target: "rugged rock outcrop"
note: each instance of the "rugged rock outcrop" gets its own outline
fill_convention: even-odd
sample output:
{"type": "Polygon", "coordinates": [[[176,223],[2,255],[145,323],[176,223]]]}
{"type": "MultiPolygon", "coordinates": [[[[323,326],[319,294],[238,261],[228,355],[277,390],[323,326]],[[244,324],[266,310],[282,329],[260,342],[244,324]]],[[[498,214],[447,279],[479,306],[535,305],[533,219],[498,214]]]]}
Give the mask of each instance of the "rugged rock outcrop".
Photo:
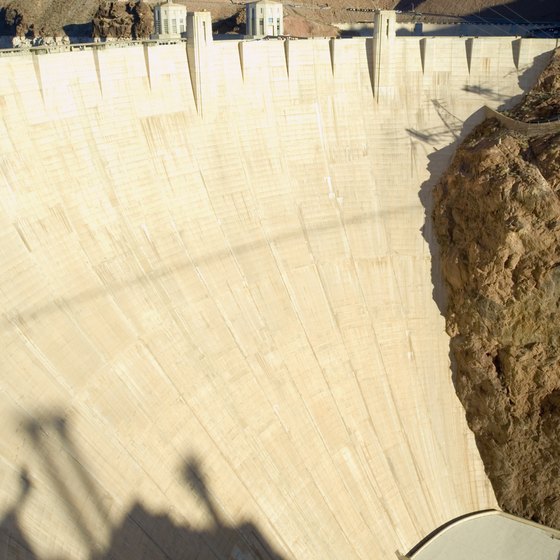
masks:
{"type": "Polygon", "coordinates": [[[148,38],[154,31],[154,24],[153,13],[151,7],[141,0],[131,6],[131,11],[133,18],[133,24],[132,28],[133,36],[138,39],[148,38]]]}
{"type": "Polygon", "coordinates": [[[32,38],[48,36],[60,36],[63,30],[54,25],[54,26],[48,21],[36,22],[33,17],[32,10],[25,6],[16,7],[10,6],[5,11],[4,15],[5,21],[5,25],[11,30],[11,34],[16,37],[28,37],[32,38]]]}
{"type": "Polygon", "coordinates": [[[94,38],[132,38],[132,25],[133,21],[131,16],[127,11],[127,5],[123,3],[117,2],[106,1],[101,3],[98,10],[94,16],[93,21],[93,34],[94,38]]]}
{"type": "Polygon", "coordinates": [[[99,4],[99,0],[0,0],[0,35],[34,38],[41,36],[58,36],[71,35],[75,37],[86,38],[91,36],[91,19],[99,4]]]}
{"type": "MultiPolygon", "coordinates": [[[[457,390],[500,505],[507,511],[560,528],[560,134],[528,138],[504,128],[493,118],[479,125],[459,148],[449,169],[436,187],[434,218],[441,253],[442,271],[448,289],[447,330],[450,335],[457,390]]],[[[557,51],[534,88],[510,115],[529,121],[549,119],[560,114],[560,51],[557,51]]]]}
{"type": "Polygon", "coordinates": [[[0,33],[12,36],[33,38],[72,35],[86,41],[91,36],[102,38],[148,38],[153,31],[153,16],[151,7],[144,0],[123,2],[106,0],[70,0],[0,0],[0,33]]]}
{"type": "Polygon", "coordinates": [[[219,34],[235,33],[244,34],[246,33],[246,11],[244,6],[230,16],[223,18],[218,18],[213,24],[213,31],[219,34]]]}
{"type": "Polygon", "coordinates": [[[93,19],[93,35],[95,38],[138,39],[148,38],[153,31],[153,16],[151,8],[142,1],[125,3],[116,1],[110,1],[104,0],[100,5],[93,19]]]}

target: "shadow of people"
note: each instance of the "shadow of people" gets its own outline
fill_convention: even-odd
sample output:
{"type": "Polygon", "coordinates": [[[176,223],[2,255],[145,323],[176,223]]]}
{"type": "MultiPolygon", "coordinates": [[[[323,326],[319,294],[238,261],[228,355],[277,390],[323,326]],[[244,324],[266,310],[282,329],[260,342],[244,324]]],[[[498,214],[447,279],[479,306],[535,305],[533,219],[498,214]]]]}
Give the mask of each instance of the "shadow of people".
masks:
{"type": "Polygon", "coordinates": [[[197,461],[191,458],[184,466],[183,473],[184,480],[205,506],[212,519],[212,525],[202,530],[176,524],[167,514],[152,514],[140,503],[134,504],[125,517],[121,525],[113,530],[109,547],[103,554],[94,556],[95,560],[139,559],[162,560],[176,559],[203,560],[282,560],[281,556],[275,552],[257,526],[249,522],[231,526],[224,520],[211,496],[207,482],[197,461]]]}
{"type": "Polygon", "coordinates": [[[8,511],[0,522],[0,558],[24,560],[38,560],[21,528],[19,518],[19,511],[22,507],[30,493],[32,486],[27,470],[22,468],[19,475],[20,489],[18,497],[13,507],[8,511]]]}
{"type": "MultiPolygon", "coordinates": [[[[111,524],[109,512],[104,501],[108,489],[101,488],[89,471],[86,460],[73,436],[71,424],[61,411],[53,410],[21,421],[36,454],[41,475],[37,478],[49,487],[46,495],[55,495],[60,512],[68,521],[73,534],[83,545],[90,560],[283,560],[281,556],[267,540],[256,524],[248,521],[235,524],[228,521],[213,497],[209,484],[198,461],[194,457],[181,466],[178,477],[196,496],[199,502],[206,510],[209,521],[205,527],[192,527],[188,521],[188,512],[178,504],[168,504],[181,512],[185,522],[178,523],[167,511],[153,512],[142,502],[136,501],[117,524],[111,524]]],[[[25,533],[22,522],[24,505],[33,488],[27,469],[21,468],[19,480],[19,491],[14,505],[0,521],[0,558],[24,560],[40,560],[31,543],[44,529],[36,513],[25,511],[37,531],[32,535],[25,533]]],[[[48,504],[43,503],[43,511],[48,510],[48,504]]],[[[64,535],[55,535],[59,539],[64,540],[64,535]]]]}
{"type": "Polygon", "coordinates": [[[204,504],[211,515],[214,523],[213,527],[210,531],[215,541],[224,541],[226,549],[231,548],[232,552],[238,551],[237,558],[252,558],[266,560],[282,560],[281,556],[276,553],[253,523],[246,522],[234,527],[230,526],[224,521],[210,495],[208,486],[199,464],[195,459],[191,459],[184,466],[183,475],[186,482],[204,504]]]}

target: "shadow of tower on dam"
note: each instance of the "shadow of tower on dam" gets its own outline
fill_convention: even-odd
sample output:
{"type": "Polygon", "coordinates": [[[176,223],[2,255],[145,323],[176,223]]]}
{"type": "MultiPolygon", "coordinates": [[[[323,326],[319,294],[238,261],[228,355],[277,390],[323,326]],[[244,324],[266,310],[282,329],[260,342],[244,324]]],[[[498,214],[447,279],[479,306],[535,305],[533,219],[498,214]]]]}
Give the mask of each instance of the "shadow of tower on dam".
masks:
{"type": "MultiPolygon", "coordinates": [[[[219,560],[232,558],[236,560],[285,560],[267,540],[255,523],[249,521],[236,524],[229,522],[219,508],[201,464],[195,457],[187,457],[176,477],[193,495],[212,521],[203,529],[192,527],[187,520],[180,524],[167,511],[154,512],[145,504],[138,500],[132,504],[119,522],[111,523],[110,506],[111,496],[101,488],[87,467],[87,463],[71,433],[68,420],[57,411],[24,420],[23,425],[38,460],[32,469],[22,465],[19,472],[19,489],[12,505],[0,521],[0,558],[27,560],[41,560],[48,557],[39,554],[32,543],[38,536],[25,533],[25,505],[39,489],[46,486],[48,491],[41,495],[52,495],[51,502],[44,504],[45,516],[59,508],[57,512],[73,530],[90,560],[167,560],[180,559],[219,560]]],[[[75,551],[67,556],[56,556],[60,560],[74,557],[75,551]]],[[[176,504],[169,504],[173,511],[176,504]]]]}

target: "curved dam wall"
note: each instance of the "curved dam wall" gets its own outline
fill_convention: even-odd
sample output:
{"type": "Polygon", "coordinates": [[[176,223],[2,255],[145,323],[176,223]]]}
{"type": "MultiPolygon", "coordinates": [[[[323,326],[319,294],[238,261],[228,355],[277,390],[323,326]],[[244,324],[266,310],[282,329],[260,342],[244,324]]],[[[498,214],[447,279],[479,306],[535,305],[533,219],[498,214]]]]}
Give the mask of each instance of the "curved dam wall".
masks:
{"type": "Polygon", "coordinates": [[[450,159],[454,142],[482,118],[482,105],[496,107],[522,93],[536,77],[556,43],[547,40],[390,38],[390,54],[371,39],[202,43],[189,56],[184,43],[0,57],[0,252],[1,348],[0,551],[11,558],[88,558],[377,559],[408,550],[435,527],[456,516],[496,504],[452,384],[437,270],[432,279],[431,226],[425,221],[431,186],[450,159]]]}

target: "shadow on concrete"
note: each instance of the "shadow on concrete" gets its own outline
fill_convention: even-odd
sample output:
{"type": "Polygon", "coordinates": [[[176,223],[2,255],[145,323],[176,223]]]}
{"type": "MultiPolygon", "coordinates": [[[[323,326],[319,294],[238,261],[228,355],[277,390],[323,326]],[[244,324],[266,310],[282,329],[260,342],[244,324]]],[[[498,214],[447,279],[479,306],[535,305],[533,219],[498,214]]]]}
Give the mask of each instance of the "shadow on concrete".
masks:
{"type": "Polygon", "coordinates": [[[480,96],[490,101],[500,103],[504,103],[511,98],[507,96],[499,93],[493,89],[479,85],[472,85],[466,84],[462,89],[467,92],[480,96]]]}
{"type": "Polygon", "coordinates": [[[38,558],[34,553],[30,544],[20,526],[19,516],[32,489],[32,485],[27,470],[22,468],[19,474],[19,493],[14,505],[9,511],[5,513],[4,517],[0,522],[0,557],[7,559],[30,560],[34,560],[38,558]]]}
{"type": "MultiPolygon", "coordinates": [[[[447,292],[441,270],[440,250],[434,228],[433,219],[434,202],[433,197],[433,189],[450,164],[454,153],[465,137],[473,130],[475,126],[484,121],[485,117],[484,108],[481,108],[472,115],[458,127],[458,123],[454,120],[447,123],[445,127],[450,143],[443,148],[434,151],[428,155],[428,164],[429,178],[420,186],[419,198],[425,210],[424,223],[421,233],[429,247],[431,258],[432,297],[441,315],[445,318],[447,305],[447,292]]],[[[455,387],[457,375],[457,369],[454,356],[449,347],[448,357],[451,365],[451,375],[452,381],[455,387]]],[[[445,113],[441,110],[437,112],[440,118],[445,118],[445,113]]],[[[419,137],[408,132],[418,142],[419,137]]]]}
{"type": "Polygon", "coordinates": [[[364,42],[365,47],[366,51],[367,62],[370,80],[370,84],[372,95],[374,95],[374,86],[373,63],[373,38],[367,38],[364,42]]]}
{"type": "Polygon", "coordinates": [[[438,115],[442,124],[439,126],[420,130],[416,129],[406,128],[406,131],[412,139],[428,144],[438,143],[447,139],[451,142],[458,139],[463,128],[464,122],[447,109],[446,105],[440,100],[432,99],[431,102],[434,109],[438,115]]]}
{"type": "Polygon", "coordinates": [[[520,69],[521,73],[519,76],[518,81],[519,87],[526,93],[535,85],[541,73],[551,60],[555,51],[551,50],[535,57],[534,58],[532,63],[520,69]]]}
{"type": "MultiPolygon", "coordinates": [[[[24,422],[24,430],[38,456],[41,473],[33,480],[41,480],[56,497],[56,504],[51,504],[54,509],[60,503],[65,510],[69,530],[77,535],[86,549],[90,560],[172,560],[176,559],[219,560],[284,560],[268,542],[254,523],[248,522],[232,525],[221,514],[213,498],[202,468],[196,458],[189,458],[181,468],[178,477],[206,509],[212,521],[206,529],[200,530],[176,523],[167,513],[152,513],[139,501],[134,502],[119,524],[111,525],[105,493],[99,488],[86,466],[84,459],[68,428],[68,421],[59,413],[34,417],[24,422]],[[109,543],[102,547],[99,540],[109,543]]],[[[34,550],[22,526],[22,512],[33,489],[32,478],[26,468],[22,466],[19,477],[20,488],[14,504],[0,521],[0,558],[24,560],[42,560],[34,550]]],[[[45,504],[44,515],[49,516],[49,505],[45,504]]],[[[169,504],[177,509],[177,504],[169,504]]]]}
{"type": "MultiPolygon", "coordinates": [[[[508,76],[514,73],[518,74],[518,83],[519,87],[524,93],[512,97],[499,93],[494,89],[481,84],[472,85],[466,84],[462,87],[463,91],[477,95],[487,100],[493,104],[497,104],[497,111],[506,111],[511,109],[521,102],[525,94],[534,86],[543,70],[551,60],[554,51],[552,50],[535,57],[531,63],[509,73],[508,76]]],[[[519,66],[520,48],[520,40],[514,40],[512,43],[512,55],[516,65],[519,66]]]]}
{"type": "Polygon", "coordinates": [[[434,109],[443,122],[443,126],[437,129],[437,133],[407,130],[413,141],[425,142],[431,145],[431,140],[436,139],[440,141],[446,137],[449,139],[449,143],[443,148],[434,151],[428,155],[428,165],[429,177],[420,187],[419,198],[425,210],[425,216],[422,234],[429,247],[431,256],[431,276],[433,289],[432,295],[442,316],[445,316],[446,302],[446,294],[441,273],[439,248],[433,227],[432,215],[434,206],[433,199],[433,188],[450,164],[453,155],[459,144],[472,130],[478,124],[483,121],[485,117],[483,108],[479,109],[464,122],[457,118],[437,101],[433,99],[434,109]]]}

